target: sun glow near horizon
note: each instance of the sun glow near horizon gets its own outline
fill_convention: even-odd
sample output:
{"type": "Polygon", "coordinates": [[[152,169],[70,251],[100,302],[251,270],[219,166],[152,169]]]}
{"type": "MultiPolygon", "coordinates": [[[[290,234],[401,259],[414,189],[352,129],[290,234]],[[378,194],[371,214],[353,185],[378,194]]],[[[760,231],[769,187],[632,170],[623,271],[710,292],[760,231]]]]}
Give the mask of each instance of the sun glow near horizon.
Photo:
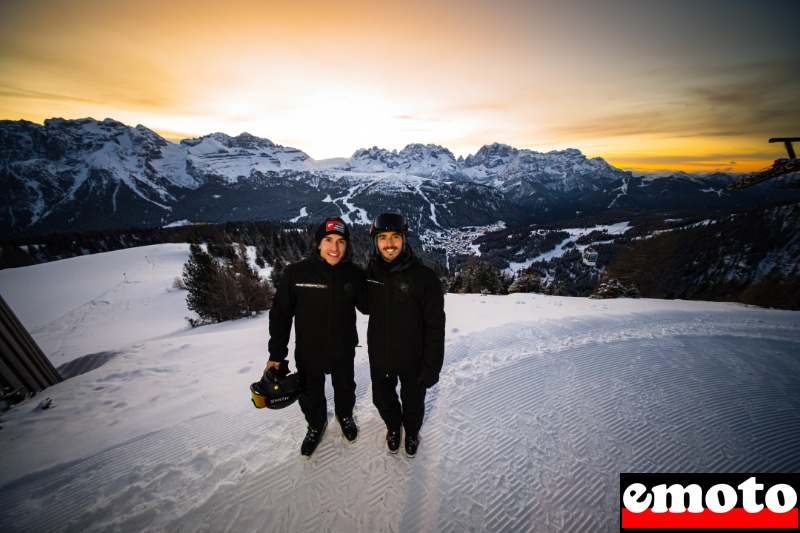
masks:
{"type": "Polygon", "coordinates": [[[245,132],[302,150],[316,160],[349,156],[359,148],[401,149],[411,143],[438,144],[463,157],[495,142],[542,152],[574,148],[622,168],[745,172],[759,170],[784,155],[780,146],[766,144],[770,137],[800,135],[800,75],[785,66],[800,61],[786,11],[800,15],[800,4],[780,0],[756,7],[743,0],[710,0],[703,5],[681,0],[655,10],[639,1],[538,0],[528,5],[510,1],[448,0],[432,5],[415,0],[400,5],[353,0],[309,0],[295,5],[269,1],[232,0],[223,6],[209,0],[163,4],[149,0],[127,5],[88,0],[67,5],[53,0],[32,3],[11,0],[0,5],[0,119],[42,121],[51,118],[111,118],[132,126],[142,124],[172,141],[220,132],[234,136],[245,132]]]}

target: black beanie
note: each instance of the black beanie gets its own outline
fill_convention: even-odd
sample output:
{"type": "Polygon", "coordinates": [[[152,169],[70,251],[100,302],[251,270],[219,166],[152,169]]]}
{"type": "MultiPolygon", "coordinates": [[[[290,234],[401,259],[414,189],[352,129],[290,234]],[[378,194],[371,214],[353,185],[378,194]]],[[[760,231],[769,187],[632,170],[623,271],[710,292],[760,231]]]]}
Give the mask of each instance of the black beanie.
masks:
{"type": "Polygon", "coordinates": [[[337,234],[343,236],[344,240],[349,243],[350,237],[349,227],[341,218],[333,216],[335,217],[329,217],[316,229],[315,236],[316,245],[318,246],[324,237],[329,234],[337,234]]]}

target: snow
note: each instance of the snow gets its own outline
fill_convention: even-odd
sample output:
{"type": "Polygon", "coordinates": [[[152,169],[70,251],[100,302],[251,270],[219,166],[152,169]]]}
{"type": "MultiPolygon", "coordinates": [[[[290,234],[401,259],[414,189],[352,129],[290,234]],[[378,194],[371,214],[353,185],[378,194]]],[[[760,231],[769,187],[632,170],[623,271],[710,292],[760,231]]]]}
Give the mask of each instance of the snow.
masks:
{"type": "Polygon", "coordinates": [[[303,153],[295,149],[276,146],[266,139],[259,139],[266,144],[255,148],[243,148],[239,146],[230,147],[225,143],[232,140],[228,135],[217,133],[202,138],[197,142],[192,142],[179,145],[185,157],[194,167],[218,176],[223,176],[228,183],[235,183],[257,171],[264,173],[272,171],[289,170],[305,171],[313,169],[316,164],[303,153]]]}
{"type": "MultiPolygon", "coordinates": [[[[268,316],[190,329],[186,321],[185,292],[170,289],[189,253],[187,244],[168,244],[75,258],[42,265],[0,271],[0,293],[67,379],[0,415],[0,531],[617,531],[619,527],[619,472],[797,472],[800,468],[800,314],[720,303],[646,300],[597,300],[524,294],[504,296],[446,295],[446,357],[440,383],[429,392],[421,447],[415,459],[386,453],[383,426],[371,401],[366,346],[356,349],[358,443],[346,446],[332,416],[332,394],[328,391],[331,425],[313,459],[303,463],[298,452],[306,427],[297,404],[280,411],[256,410],[250,403],[248,386],[259,378],[266,359],[268,316]],[[38,407],[47,396],[54,401],[50,410],[38,407]]],[[[359,335],[365,340],[366,317],[359,315],[359,335]]]]}
{"type": "Polygon", "coordinates": [[[611,202],[608,207],[612,208],[618,199],[628,194],[628,189],[630,178],[624,178],[621,185],[618,189],[614,189],[621,191],[617,195],[611,202]]]}
{"type": "Polygon", "coordinates": [[[179,227],[193,225],[191,224],[195,224],[187,219],[183,219],[178,221],[177,221],[164,225],[165,228],[179,227]]]}
{"type": "Polygon", "coordinates": [[[170,177],[170,181],[181,187],[191,188],[193,189],[198,187],[199,183],[195,178],[186,171],[186,149],[181,145],[167,142],[161,149],[161,158],[151,160],[150,163],[156,170],[159,175],[166,175],[170,177]]]}
{"type": "Polygon", "coordinates": [[[307,217],[308,215],[307,208],[303,206],[300,210],[299,215],[289,220],[291,222],[295,222],[295,223],[302,218],[307,217]]]}
{"type": "MultiPolygon", "coordinates": [[[[355,195],[363,191],[364,184],[358,184],[349,188],[346,195],[330,201],[340,209],[339,215],[347,224],[365,224],[367,225],[371,223],[366,211],[362,208],[356,206],[350,202],[355,195]],[[337,202],[342,202],[340,206],[337,202]]],[[[330,194],[325,199],[330,198],[330,194]]]]}
{"type": "Polygon", "coordinates": [[[594,231],[601,232],[606,232],[608,238],[602,240],[594,241],[589,244],[577,245],[573,246],[582,253],[587,248],[593,245],[605,242],[611,242],[616,236],[624,234],[629,228],[629,222],[625,221],[608,225],[599,225],[589,228],[568,228],[563,230],[570,235],[566,238],[553,249],[540,255],[522,262],[510,262],[509,267],[504,270],[509,273],[515,273],[528,268],[534,263],[542,261],[549,261],[564,255],[571,249],[567,245],[574,244],[576,240],[594,231]]]}

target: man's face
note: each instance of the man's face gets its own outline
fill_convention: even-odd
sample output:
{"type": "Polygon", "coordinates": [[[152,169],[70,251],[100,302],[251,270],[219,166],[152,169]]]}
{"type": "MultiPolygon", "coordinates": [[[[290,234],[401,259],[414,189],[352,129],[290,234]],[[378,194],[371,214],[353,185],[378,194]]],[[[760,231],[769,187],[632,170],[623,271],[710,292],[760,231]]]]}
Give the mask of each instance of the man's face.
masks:
{"type": "Polygon", "coordinates": [[[335,234],[328,234],[322,239],[318,248],[320,252],[320,257],[331,265],[335,265],[339,263],[344,255],[346,249],[347,243],[342,236],[335,234]]]}
{"type": "Polygon", "coordinates": [[[402,234],[391,231],[379,233],[377,236],[376,241],[378,250],[381,256],[385,261],[390,262],[397,258],[401,253],[403,246],[403,239],[402,234]]]}

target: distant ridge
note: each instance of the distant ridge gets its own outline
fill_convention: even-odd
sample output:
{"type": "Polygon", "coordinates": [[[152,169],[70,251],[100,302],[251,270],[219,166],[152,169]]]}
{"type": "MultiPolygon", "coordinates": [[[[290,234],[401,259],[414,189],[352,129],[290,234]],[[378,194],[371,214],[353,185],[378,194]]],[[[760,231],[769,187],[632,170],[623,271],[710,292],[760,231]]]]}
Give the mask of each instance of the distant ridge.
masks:
{"type": "Polygon", "coordinates": [[[645,209],[687,209],[730,211],[785,199],[786,194],[765,187],[732,196],[723,189],[736,178],[725,174],[703,176],[682,175],[677,179],[640,178],[610,165],[602,158],[587,158],[577,149],[541,153],[497,143],[482,147],[476,154],[457,158],[447,149],[437,145],[410,144],[398,152],[375,147],[357,150],[351,157],[316,161],[302,151],[245,133],[234,137],[218,132],[173,144],[143,125],[131,127],[109,118],[101,121],[89,118],[74,120],[53,118],[40,125],[25,121],[0,121],[0,175],[5,193],[0,201],[0,219],[4,238],[69,231],[161,226],[184,222],[220,222],[255,219],[313,221],[335,213],[356,224],[367,224],[374,215],[390,208],[405,214],[416,231],[505,222],[512,225],[567,219],[612,208],[645,209]]]}

